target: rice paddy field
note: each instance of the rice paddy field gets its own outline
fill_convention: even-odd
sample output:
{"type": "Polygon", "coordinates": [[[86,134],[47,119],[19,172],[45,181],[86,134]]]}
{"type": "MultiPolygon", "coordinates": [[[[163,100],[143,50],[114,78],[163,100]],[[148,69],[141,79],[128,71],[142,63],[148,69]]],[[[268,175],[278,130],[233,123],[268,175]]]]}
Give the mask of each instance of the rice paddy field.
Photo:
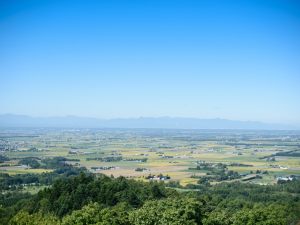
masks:
{"type": "Polygon", "coordinates": [[[209,171],[196,167],[201,163],[208,163],[212,168],[219,164],[226,165],[226,171],[236,171],[240,176],[235,179],[216,181],[212,183],[238,181],[265,184],[276,183],[279,177],[300,177],[300,131],[266,131],[244,130],[172,130],[150,129],[40,129],[20,129],[0,129],[0,155],[6,158],[0,162],[0,173],[16,174],[20,173],[45,173],[53,170],[38,168],[34,169],[27,165],[20,164],[20,160],[27,158],[33,158],[39,161],[58,156],[66,158],[66,162],[77,167],[85,167],[93,173],[102,173],[113,177],[122,176],[146,181],[149,176],[157,176],[161,174],[170,177],[164,182],[177,181],[182,185],[196,184],[201,177],[209,176],[209,171]],[[244,179],[254,174],[258,174],[259,179],[244,179]]]}

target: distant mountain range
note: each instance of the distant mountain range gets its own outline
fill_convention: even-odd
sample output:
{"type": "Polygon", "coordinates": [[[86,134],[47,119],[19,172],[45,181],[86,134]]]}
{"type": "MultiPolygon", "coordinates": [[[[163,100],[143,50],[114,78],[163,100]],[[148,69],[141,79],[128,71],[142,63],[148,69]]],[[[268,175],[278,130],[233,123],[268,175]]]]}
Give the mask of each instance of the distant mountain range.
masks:
{"type": "Polygon", "coordinates": [[[203,119],[191,118],[169,117],[158,117],[154,118],[150,117],[130,118],[112,119],[102,119],[83,117],[72,116],[58,117],[33,117],[22,115],[4,114],[0,116],[0,127],[44,127],[71,128],[155,128],[178,129],[252,129],[283,130],[298,129],[300,128],[287,125],[273,124],[250,121],[241,121],[222,119],[203,119]]]}

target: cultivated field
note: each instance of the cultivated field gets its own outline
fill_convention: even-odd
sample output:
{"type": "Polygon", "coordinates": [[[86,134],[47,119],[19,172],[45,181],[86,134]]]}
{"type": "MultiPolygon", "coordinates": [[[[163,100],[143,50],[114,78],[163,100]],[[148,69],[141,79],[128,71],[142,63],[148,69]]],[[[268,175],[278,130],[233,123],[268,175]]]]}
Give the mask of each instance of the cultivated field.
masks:
{"type": "Polygon", "coordinates": [[[9,174],[28,173],[40,173],[52,171],[41,167],[34,168],[29,164],[22,164],[22,159],[33,159],[42,165],[44,159],[61,156],[65,158],[64,163],[71,164],[77,167],[85,167],[94,173],[102,173],[115,176],[123,176],[135,179],[155,179],[169,181],[179,181],[181,185],[201,183],[207,181],[202,177],[207,177],[211,183],[239,181],[263,184],[271,184],[282,178],[286,179],[291,176],[297,178],[300,174],[300,131],[265,131],[219,130],[179,130],[133,129],[129,130],[125,129],[1,129],[0,134],[0,148],[2,160],[0,164],[0,172],[9,174]]]}

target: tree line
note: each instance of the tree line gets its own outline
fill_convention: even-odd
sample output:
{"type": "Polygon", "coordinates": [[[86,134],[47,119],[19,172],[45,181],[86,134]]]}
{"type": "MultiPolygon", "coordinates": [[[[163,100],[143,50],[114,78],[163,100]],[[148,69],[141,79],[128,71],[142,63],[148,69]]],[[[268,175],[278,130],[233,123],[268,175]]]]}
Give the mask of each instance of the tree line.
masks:
{"type": "MultiPolygon", "coordinates": [[[[300,217],[300,181],[293,181],[283,184],[262,186],[235,182],[229,183],[222,183],[214,186],[206,185],[198,185],[194,191],[184,191],[168,187],[162,182],[144,182],[127,179],[123,177],[114,178],[103,175],[94,175],[85,170],[81,170],[67,166],[64,170],[78,170],[73,174],[68,176],[52,175],[58,178],[52,180],[51,186],[47,187],[35,194],[30,194],[12,190],[3,190],[0,199],[0,224],[8,224],[12,225],[19,224],[33,225],[42,224],[59,224],[63,225],[74,224],[82,225],[87,224],[146,224],[205,225],[250,224],[273,225],[296,224],[300,217]]],[[[20,177],[27,175],[16,175],[20,177]]],[[[8,177],[2,176],[4,180],[8,177]]]]}

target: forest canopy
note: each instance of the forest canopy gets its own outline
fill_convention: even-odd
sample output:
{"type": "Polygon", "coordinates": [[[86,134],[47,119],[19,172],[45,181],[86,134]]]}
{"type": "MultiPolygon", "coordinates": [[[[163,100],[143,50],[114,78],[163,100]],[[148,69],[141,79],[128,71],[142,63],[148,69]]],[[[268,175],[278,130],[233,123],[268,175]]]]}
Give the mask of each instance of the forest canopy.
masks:
{"type": "MultiPolygon", "coordinates": [[[[62,174],[52,172],[52,178],[48,179],[51,185],[41,190],[36,194],[27,194],[16,190],[8,189],[5,185],[1,185],[2,191],[0,202],[1,206],[0,210],[1,224],[15,225],[20,224],[59,224],[63,225],[74,224],[150,224],[181,224],[185,225],[200,224],[208,225],[227,224],[296,224],[300,217],[300,181],[293,181],[281,184],[263,186],[251,184],[244,184],[235,182],[218,184],[214,186],[206,185],[199,185],[194,189],[176,189],[167,187],[163,182],[144,182],[127,179],[123,177],[114,178],[103,175],[96,176],[84,170],[79,171],[68,166],[62,174]],[[74,171],[69,173],[66,171],[74,171]]],[[[1,184],[13,180],[15,176],[1,175],[1,184]]],[[[16,175],[18,180],[27,179],[29,175],[16,175]]],[[[38,175],[38,180],[43,181],[43,176],[49,177],[49,173],[38,175]]]]}

